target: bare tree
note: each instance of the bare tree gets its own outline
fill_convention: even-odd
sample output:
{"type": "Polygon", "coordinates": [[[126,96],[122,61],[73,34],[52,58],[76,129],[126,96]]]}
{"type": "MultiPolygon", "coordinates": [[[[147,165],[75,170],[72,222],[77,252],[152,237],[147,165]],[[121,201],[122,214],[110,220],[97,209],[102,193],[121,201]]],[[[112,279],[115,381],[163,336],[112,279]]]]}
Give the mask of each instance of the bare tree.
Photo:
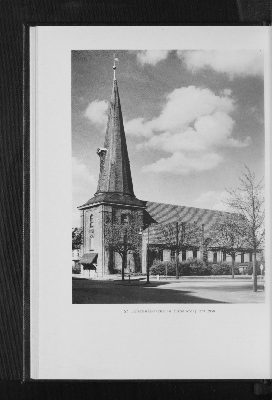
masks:
{"type": "Polygon", "coordinates": [[[234,189],[227,189],[229,194],[229,198],[226,202],[232,210],[244,217],[247,222],[248,227],[247,232],[247,247],[253,252],[253,290],[257,292],[257,279],[256,256],[257,252],[259,252],[264,244],[265,231],[264,224],[265,213],[264,206],[264,189],[263,178],[260,182],[256,183],[256,178],[254,173],[245,165],[246,170],[239,179],[240,181],[240,188],[234,189]]]}
{"type": "Polygon", "coordinates": [[[206,241],[206,245],[207,249],[211,250],[216,251],[220,250],[231,256],[232,262],[232,277],[234,280],[234,273],[235,259],[236,255],[240,254],[245,251],[246,246],[248,246],[247,238],[248,226],[247,221],[242,216],[235,213],[222,213],[220,218],[220,222],[215,225],[209,229],[209,235],[206,241]]]}
{"type": "Polygon", "coordinates": [[[127,214],[123,220],[120,216],[121,215],[115,216],[113,220],[106,220],[104,228],[105,236],[105,247],[109,250],[117,253],[121,256],[122,260],[122,280],[124,280],[124,272],[127,267],[127,257],[128,253],[138,254],[141,247],[141,237],[140,233],[142,226],[141,218],[139,216],[137,212],[132,212],[134,213],[127,214]]]}
{"type": "Polygon", "coordinates": [[[179,279],[178,263],[179,259],[179,255],[181,251],[186,250],[192,250],[199,247],[201,240],[201,227],[195,223],[181,223],[181,225],[177,222],[164,225],[161,225],[160,230],[161,228],[160,241],[162,245],[167,249],[175,250],[176,256],[176,279],[179,279]]]}

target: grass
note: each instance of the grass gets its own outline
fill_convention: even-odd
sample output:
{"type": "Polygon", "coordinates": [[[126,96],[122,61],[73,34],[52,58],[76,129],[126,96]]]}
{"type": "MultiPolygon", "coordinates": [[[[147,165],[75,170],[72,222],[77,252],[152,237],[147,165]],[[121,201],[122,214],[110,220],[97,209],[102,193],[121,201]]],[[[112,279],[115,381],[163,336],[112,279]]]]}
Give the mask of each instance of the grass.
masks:
{"type": "Polygon", "coordinates": [[[74,277],[72,281],[73,287],[73,304],[157,304],[155,303],[190,304],[214,303],[223,304],[254,303],[261,303],[265,301],[265,294],[263,290],[263,282],[258,282],[258,292],[254,293],[252,289],[252,280],[235,280],[230,279],[214,280],[201,279],[187,280],[181,279],[177,281],[170,280],[158,281],[151,280],[149,285],[145,280],[134,279],[129,282],[127,278],[125,281],[117,280],[94,280],[78,278],[74,277]]]}

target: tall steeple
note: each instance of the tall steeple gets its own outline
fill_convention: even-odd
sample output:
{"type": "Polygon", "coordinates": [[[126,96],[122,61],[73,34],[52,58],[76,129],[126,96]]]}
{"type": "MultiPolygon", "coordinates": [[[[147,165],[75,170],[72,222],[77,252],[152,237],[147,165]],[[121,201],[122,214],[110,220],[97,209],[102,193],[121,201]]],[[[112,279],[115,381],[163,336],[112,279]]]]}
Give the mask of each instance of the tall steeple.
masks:
{"type": "Polygon", "coordinates": [[[127,147],[120,100],[116,76],[116,72],[115,57],[113,68],[114,72],[111,99],[109,107],[108,118],[104,147],[97,150],[97,153],[100,158],[100,172],[97,190],[93,198],[88,201],[84,206],[90,204],[100,202],[106,202],[124,204],[143,207],[142,202],[135,197],[134,193],[127,147]]]}

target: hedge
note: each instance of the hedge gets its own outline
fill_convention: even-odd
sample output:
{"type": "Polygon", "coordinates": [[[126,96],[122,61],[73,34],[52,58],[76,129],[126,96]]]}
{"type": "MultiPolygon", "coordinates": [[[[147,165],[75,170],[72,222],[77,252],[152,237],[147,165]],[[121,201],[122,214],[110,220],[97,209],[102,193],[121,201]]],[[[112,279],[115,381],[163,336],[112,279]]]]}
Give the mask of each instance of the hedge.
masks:
{"type": "MultiPolygon", "coordinates": [[[[221,262],[214,264],[210,262],[205,263],[201,260],[197,259],[190,259],[178,263],[179,276],[199,276],[222,275],[232,275],[232,270],[231,263],[221,262]]],[[[166,269],[167,271],[167,276],[176,276],[176,261],[163,261],[155,260],[150,268],[150,275],[166,275],[166,269]]],[[[239,265],[235,263],[234,271],[235,275],[239,275],[239,265]]]]}

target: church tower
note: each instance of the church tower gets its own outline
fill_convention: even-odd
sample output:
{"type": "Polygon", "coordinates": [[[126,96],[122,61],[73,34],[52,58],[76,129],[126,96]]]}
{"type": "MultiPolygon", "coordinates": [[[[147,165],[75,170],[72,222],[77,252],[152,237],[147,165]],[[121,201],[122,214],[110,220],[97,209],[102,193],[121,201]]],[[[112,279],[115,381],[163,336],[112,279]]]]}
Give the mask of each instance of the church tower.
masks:
{"type": "Polygon", "coordinates": [[[128,154],[121,107],[116,75],[116,66],[114,61],[113,69],[114,71],[112,92],[111,97],[108,114],[108,119],[104,147],[97,149],[97,153],[100,159],[100,172],[97,190],[93,197],[84,204],[78,208],[81,212],[81,217],[83,232],[83,257],[86,260],[93,260],[97,265],[97,271],[98,276],[102,276],[112,273],[114,268],[118,269],[120,262],[117,255],[112,253],[106,248],[105,241],[105,223],[116,219],[125,220],[132,213],[137,213],[138,218],[142,221],[145,207],[142,201],[136,198],[134,193],[130,165],[128,154]]]}

